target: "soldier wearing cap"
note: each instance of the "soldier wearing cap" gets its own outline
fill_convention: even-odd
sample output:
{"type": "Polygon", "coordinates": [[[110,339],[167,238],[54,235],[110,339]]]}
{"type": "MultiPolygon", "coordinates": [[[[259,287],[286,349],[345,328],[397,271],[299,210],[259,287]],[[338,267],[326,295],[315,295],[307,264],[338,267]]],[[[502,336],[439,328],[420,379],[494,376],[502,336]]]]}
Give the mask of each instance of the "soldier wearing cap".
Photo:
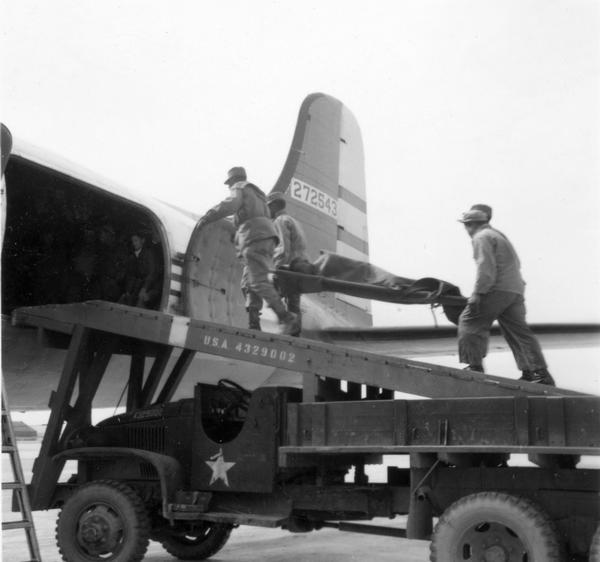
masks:
{"type": "MultiPolygon", "coordinates": [[[[306,250],[307,245],[305,235],[301,226],[297,221],[286,212],[286,199],[284,193],[275,191],[269,194],[267,201],[273,222],[278,235],[279,241],[274,254],[274,264],[276,268],[283,266],[289,266],[295,261],[299,260],[308,261],[306,250]]],[[[301,312],[300,306],[301,294],[295,293],[287,293],[284,297],[288,311],[296,313],[300,318],[301,312]]]]}
{"type": "Polygon", "coordinates": [[[487,353],[490,328],[496,319],[517,363],[518,368],[522,371],[522,380],[555,386],[554,381],[548,370],[539,342],[527,324],[524,299],[525,283],[520,274],[520,261],[510,241],[501,233],[490,226],[491,208],[486,205],[479,205],[464,213],[459,222],[463,223],[472,240],[474,256],[477,268],[475,287],[466,307],[459,319],[458,332],[459,360],[463,363],[468,363],[468,369],[483,372],[483,359],[487,353]]]}
{"type": "Polygon", "coordinates": [[[487,216],[488,223],[492,218],[492,207],[488,205],[484,204],[473,204],[470,209],[471,211],[476,210],[484,212],[487,216]]]}
{"type": "Polygon", "coordinates": [[[287,310],[269,277],[269,273],[273,268],[273,255],[279,238],[271,220],[265,194],[256,186],[248,181],[244,167],[234,167],[229,170],[225,184],[230,188],[230,196],[211,209],[199,220],[197,228],[233,214],[236,231],[234,241],[238,255],[243,264],[242,289],[246,299],[246,305],[249,315],[249,328],[260,330],[259,314],[264,300],[274,311],[282,327],[282,333],[289,335],[296,334],[299,330],[299,320],[297,315],[287,310]]]}

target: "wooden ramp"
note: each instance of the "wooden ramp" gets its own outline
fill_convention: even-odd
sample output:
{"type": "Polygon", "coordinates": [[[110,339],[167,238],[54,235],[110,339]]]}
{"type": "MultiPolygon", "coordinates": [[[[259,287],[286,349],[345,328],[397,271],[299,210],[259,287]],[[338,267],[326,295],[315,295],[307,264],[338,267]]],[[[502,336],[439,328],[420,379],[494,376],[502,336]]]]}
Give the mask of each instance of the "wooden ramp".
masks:
{"type": "Polygon", "coordinates": [[[91,301],[84,303],[20,308],[13,312],[13,324],[20,326],[31,326],[72,335],[76,326],[121,337],[121,342],[116,345],[120,352],[128,353],[127,343],[144,342],[146,354],[158,356],[175,347],[184,349],[187,354],[183,360],[189,363],[190,355],[199,352],[304,373],[304,401],[312,401],[325,381],[346,381],[351,385],[365,385],[372,389],[382,389],[383,397],[391,397],[390,392],[398,391],[434,398],[510,396],[581,396],[578,392],[417,361],[371,353],[304,338],[291,337],[239,328],[101,301],[91,301]]]}

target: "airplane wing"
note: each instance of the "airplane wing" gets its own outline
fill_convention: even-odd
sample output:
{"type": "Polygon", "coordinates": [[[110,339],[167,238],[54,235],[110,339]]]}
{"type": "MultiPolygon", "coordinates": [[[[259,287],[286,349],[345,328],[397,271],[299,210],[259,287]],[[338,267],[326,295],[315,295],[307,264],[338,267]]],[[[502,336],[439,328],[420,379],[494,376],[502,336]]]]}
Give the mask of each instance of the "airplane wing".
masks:
{"type": "MultiPolygon", "coordinates": [[[[316,336],[325,340],[367,351],[405,357],[422,356],[449,355],[457,353],[457,329],[452,325],[442,327],[395,327],[356,329],[348,328],[322,329],[316,336]]],[[[531,327],[544,349],[600,348],[600,324],[533,324],[531,327]]],[[[491,333],[490,352],[510,351],[502,335],[498,326],[493,326],[491,333]]]]}

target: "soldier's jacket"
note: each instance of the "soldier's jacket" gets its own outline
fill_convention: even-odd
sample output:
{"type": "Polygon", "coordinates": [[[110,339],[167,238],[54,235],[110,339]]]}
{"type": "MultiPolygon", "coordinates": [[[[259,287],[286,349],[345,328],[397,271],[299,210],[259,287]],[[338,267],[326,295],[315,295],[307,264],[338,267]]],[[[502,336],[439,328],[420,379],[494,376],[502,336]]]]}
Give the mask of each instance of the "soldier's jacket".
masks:
{"type": "Polygon", "coordinates": [[[225,217],[233,215],[234,223],[236,227],[235,243],[239,253],[249,244],[256,241],[274,238],[278,240],[278,236],[271,220],[265,194],[256,186],[246,181],[240,181],[230,186],[230,196],[208,211],[203,218],[204,222],[210,223],[225,217]]]}
{"type": "Polygon", "coordinates": [[[506,236],[486,223],[472,236],[473,256],[477,266],[477,270],[474,293],[486,294],[492,291],[505,291],[523,295],[525,291],[525,284],[520,271],[520,261],[514,248],[506,236]]]}
{"type": "Polygon", "coordinates": [[[282,210],[278,212],[273,222],[279,238],[279,243],[275,250],[274,259],[274,263],[276,268],[282,265],[290,265],[295,259],[309,260],[306,251],[307,245],[305,236],[301,226],[296,220],[282,210]]]}

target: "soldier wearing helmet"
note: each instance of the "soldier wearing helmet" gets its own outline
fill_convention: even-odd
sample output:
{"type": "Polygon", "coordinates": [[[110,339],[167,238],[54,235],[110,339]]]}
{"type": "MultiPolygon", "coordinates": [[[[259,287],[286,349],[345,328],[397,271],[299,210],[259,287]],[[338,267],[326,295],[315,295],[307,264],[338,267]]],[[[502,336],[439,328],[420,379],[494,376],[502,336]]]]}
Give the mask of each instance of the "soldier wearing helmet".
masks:
{"type": "Polygon", "coordinates": [[[246,299],[246,305],[249,315],[249,328],[260,330],[259,315],[263,305],[263,299],[273,309],[282,327],[282,333],[289,335],[297,333],[299,329],[299,320],[297,315],[287,310],[269,277],[269,273],[273,268],[273,256],[278,240],[278,235],[271,221],[265,193],[255,185],[247,181],[246,170],[242,167],[232,167],[224,183],[230,188],[230,196],[209,210],[198,222],[197,229],[225,217],[233,215],[236,231],[234,241],[238,255],[243,265],[241,287],[246,299]]]}
{"type": "MultiPolygon", "coordinates": [[[[286,212],[286,198],[284,193],[275,191],[270,193],[267,199],[268,205],[279,240],[278,245],[275,250],[274,259],[275,267],[288,266],[297,260],[308,261],[306,250],[307,245],[305,235],[300,224],[286,212]]],[[[287,293],[284,297],[288,311],[295,313],[300,317],[301,313],[300,305],[301,295],[298,293],[287,293]]]]}
{"type": "Polygon", "coordinates": [[[477,267],[475,287],[466,307],[460,316],[458,326],[459,361],[468,364],[468,369],[483,372],[483,359],[487,353],[489,330],[496,319],[515,358],[518,367],[522,372],[522,380],[555,386],[554,380],[548,371],[546,362],[538,340],[526,322],[524,293],[525,283],[521,276],[519,259],[513,246],[506,236],[488,224],[493,211],[488,205],[478,204],[463,214],[460,220],[472,240],[473,254],[477,267]]]}
{"type": "Polygon", "coordinates": [[[273,192],[268,196],[267,201],[271,217],[279,238],[279,242],[274,255],[274,259],[275,267],[286,265],[290,265],[294,260],[299,259],[308,260],[306,252],[307,243],[305,235],[301,226],[296,220],[287,213],[286,208],[286,199],[284,194],[280,192],[273,192]]]}

